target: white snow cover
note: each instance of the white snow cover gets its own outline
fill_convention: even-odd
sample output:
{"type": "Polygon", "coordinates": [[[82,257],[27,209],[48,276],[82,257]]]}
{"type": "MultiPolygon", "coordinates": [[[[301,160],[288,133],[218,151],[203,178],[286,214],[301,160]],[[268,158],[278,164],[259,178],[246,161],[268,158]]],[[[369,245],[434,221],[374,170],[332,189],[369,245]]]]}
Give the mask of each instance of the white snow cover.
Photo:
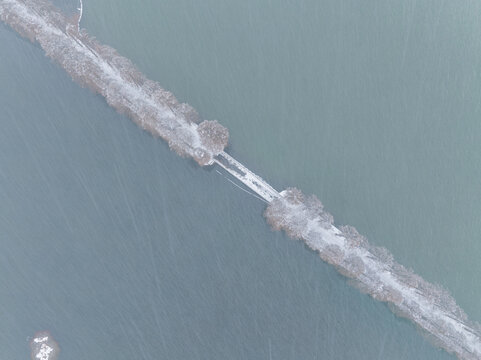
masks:
{"type": "Polygon", "coordinates": [[[80,24],[83,14],[83,1],[81,0],[79,0],[79,7],[78,9],[79,13],[77,25],[77,30],[80,34],[80,24]]]}
{"type": "Polygon", "coordinates": [[[225,152],[222,152],[216,157],[215,162],[235,177],[260,196],[267,202],[269,202],[278,197],[279,197],[279,193],[262,178],[251,171],[246,167],[235,159],[225,152]]]}
{"type": "Polygon", "coordinates": [[[45,344],[42,344],[38,352],[35,356],[35,358],[42,360],[48,360],[50,357],[50,355],[53,350],[54,349],[45,344]]]}
{"type": "MultiPolygon", "coordinates": [[[[78,23],[73,24],[45,0],[1,0],[0,5],[0,18],[11,26],[21,34],[39,43],[49,56],[59,63],[75,80],[101,94],[112,107],[128,115],[143,128],[168,141],[170,147],[182,156],[191,156],[202,165],[212,163],[213,159],[225,146],[224,142],[229,132],[216,122],[208,122],[208,126],[202,126],[207,130],[211,127],[216,131],[204,131],[204,138],[201,137],[197,129],[198,114],[187,104],[180,104],[173,94],[161,88],[159,84],[145,78],[133,65],[129,60],[121,56],[112,48],[101,44],[80,29],[78,23]],[[215,135],[223,134],[222,140],[205,138],[211,133],[215,135]]],[[[84,7],[80,2],[78,22],[84,7]]]]}
{"type": "Polygon", "coordinates": [[[44,331],[44,332],[37,333],[30,343],[31,351],[31,358],[41,360],[55,360],[58,355],[60,350],[57,344],[54,340],[49,333],[44,331]]]}
{"type": "Polygon", "coordinates": [[[35,338],[32,340],[36,343],[42,343],[47,341],[48,340],[48,336],[46,336],[42,337],[35,338]]]}
{"type": "Polygon", "coordinates": [[[288,235],[294,238],[303,240],[310,248],[319,253],[321,258],[334,266],[344,275],[350,278],[356,287],[378,300],[387,302],[395,313],[411,320],[429,335],[429,337],[435,344],[456,355],[461,359],[481,359],[481,328],[479,324],[470,322],[464,312],[457,305],[447,291],[438,286],[431,284],[394,261],[393,257],[386,249],[372,246],[354,228],[347,226],[339,228],[334,226],[332,216],[323,210],[321,202],[314,196],[306,198],[299,190],[292,188],[281,192],[282,196],[273,200],[266,209],[265,216],[275,230],[285,230],[288,235]]]}
{"type": "MultiPolygon", "coordinates": [[[[159,84],[145,78],[132,64],[129,60],[117,54],[115,50],[99,43],[79,27],[79,23],[72,24],[45,0],[0,0],[0,18],[20,33],[33,41],[38,41],[49,57],[55,59],[74,79],[104,96],[109,104],[119,111],[127,114],[141,127],[166,140],[171,148],[181,155],[191,156],[202,165],[216,162],[269,203],[265,216],[274,229],[283,230],[291,237],[301,239],[312,249],[318,252],[322,259],[332,264],[343,274],[351,279],[356,286],[376,299],[387,302],[394,312],[411,320],[427,333],[436,344],[463,359],[481,359],[481,328],[478,324],[470,322],[451,296],[442,288],[431,284],[394,261],[392,255],[385,249],[371,246],[354,228],[347,226],[338,228],[334,226],[332,216],[323,210],[322,204],[314,197],[306,197],[297,189],[287,189],[280,194],[261,178],[219,148],[225,143],[226,135],[216,122],[206,129],[205,134],[215,133],[216,139],[203,139],[197,130],[198,114],[187,104],[180,104],[171,93],[161,88],[159,84]]],[[[52,346],[41,341],[45,337],[38,337],[31,343],[44,345],[45,360],[51,360],[52,352],[47,348],[52,346]]],[[[80,2],[80,16],[83,7],[80,2]]]]}

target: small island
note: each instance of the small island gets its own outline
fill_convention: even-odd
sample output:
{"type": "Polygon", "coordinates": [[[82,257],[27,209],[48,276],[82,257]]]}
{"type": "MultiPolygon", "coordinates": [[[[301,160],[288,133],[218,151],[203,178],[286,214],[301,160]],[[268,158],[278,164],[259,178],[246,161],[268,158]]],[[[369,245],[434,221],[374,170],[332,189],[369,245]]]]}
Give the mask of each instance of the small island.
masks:
{"type": "Polygon", "coordinates": [[[57,360],[60,349],[57,343],[48,331],[42,331],[36,333],[34,337],[30,342],[31,354],[31,360],[57,360]]]}

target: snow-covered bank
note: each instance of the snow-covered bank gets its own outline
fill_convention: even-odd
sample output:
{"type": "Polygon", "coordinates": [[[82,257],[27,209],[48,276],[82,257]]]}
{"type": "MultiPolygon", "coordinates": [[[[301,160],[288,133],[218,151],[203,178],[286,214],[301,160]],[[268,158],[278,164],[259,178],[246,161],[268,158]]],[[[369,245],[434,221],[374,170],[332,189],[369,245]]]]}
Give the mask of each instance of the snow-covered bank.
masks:
{"type": "Polygon", "coordinates": [[[67,18],[48,2],[43,0],[1,0],[0,5],[0,18],[24,36],[39,43],[49,57],[56,61],[79,83],[104,96],[107,102],[118,111],[126,114],[141,127],[166,140],[171,148],[182,156],[190,156],[201,165],[212,164],[214,156],[223,151],[228,141],[228,130],[215,121],[205,121],[201,123],[198,113],[189,105],[178,101],[173,94],[165,90],[157,83],[148,79],[134,67],[130,60],[119,55],[114,48],[101,44],[82,30],[79,31],[80,16],[74,21],[67,18]]]}
{"type": "Polygon", "coordinates": [[[338,228],[333,225],[333,217],[323,209],[322,203],[314,196],[306,197],[297,189],[291,188],[281,192],[281,196],[271,201],[265,212],[266,219],[275,230],[283,230],[292,238],[302,240],[325,261],[335,266],[340,273],[351,279],[351,282],[363,292],[378,300],[388,303],[391,309],[398,315],[409,319],[422,329],[435,344],[449,352],[456,354],[459,358],[472,360],[481,359],[481,326],[468,320],[466,315],[448,292],[439,286],[431,284],[396,262],[387,249],[373,246],[351,226],[345,226],[338,228]]]}
{"type": "Polygon", "coordinates": [[[347,226],[338,228],[334,226],[332,216],[323,210],[322,204],[314,197],[307,198],[296,189],[288,189],[281,195],[266,182],[223,151],[228,141],[228,130],[215,121],[201,121],[196,111],[187,104],[182,104],[170,93],[140,73],[129,60],[121,56],[112,48],[101,44],[78,27],[82,12],[82,3],[75,21],[69,20],[44,0],[0,0],[0,18],[25,37],[40,44],[48,56],[56,61],[78,82],[105,97],[107,103],[119,111],[126,114],[141,127],[167,141],[170,147],[180,155],[193,157],[201,166],[216,162],[270,204],[265,214],[270,224],[277,230],[285,230],[291,237],[303,240],[310,248],[319,253],[322,259],[333,265],[362,291],[381,301],[387,302],[394,312],[411,320],[430,335],[436,344],[463,359],[481,359],[481,330],[479,325],[470,322],[451,296],[443,289],[429,283],[394,261],[390,253],[385,249],[371,246],[354,228],[347,226]]]}

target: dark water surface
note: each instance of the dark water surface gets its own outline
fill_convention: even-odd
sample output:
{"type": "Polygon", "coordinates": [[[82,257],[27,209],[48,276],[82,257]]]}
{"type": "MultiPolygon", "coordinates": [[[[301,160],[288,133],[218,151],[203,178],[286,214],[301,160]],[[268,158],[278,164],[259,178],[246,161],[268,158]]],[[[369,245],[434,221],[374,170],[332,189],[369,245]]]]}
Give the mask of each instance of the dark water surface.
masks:
{"type": "MultiPolygon", "coordinates": [[[[0,24],[0,246],[0,347],[4,359],[28,359],[28,337],[38,330],[49,329],[62,347],[61,359],[451,359],[425,341],[411,324],[393,316],[387,307],[350,288],[339,274],[304,247],[269,229],[262,218],[263,204],[232,186],[214,170],[206,170],[176,156],[164,145],[109,108],[103,99],[76,85],[36,47],[0,24]]],[[[481,5],[475,1],[455,2],[376,1],[369,4],[346,1],[269,2],[245,1],[146,1],[141,4],[126,1],[86,1],[83,26],[136,63],[143,72],[197,108],[205,118],[216,118],[231,130],[231,152],[279,189],[291,184],[318,195],[339,222],[353,224],[374,243],[388,247],[400,261],[428,279],[446,286],[473,320],[480,321],[481,235],[481,132],[480,113],[481,5]]]]}

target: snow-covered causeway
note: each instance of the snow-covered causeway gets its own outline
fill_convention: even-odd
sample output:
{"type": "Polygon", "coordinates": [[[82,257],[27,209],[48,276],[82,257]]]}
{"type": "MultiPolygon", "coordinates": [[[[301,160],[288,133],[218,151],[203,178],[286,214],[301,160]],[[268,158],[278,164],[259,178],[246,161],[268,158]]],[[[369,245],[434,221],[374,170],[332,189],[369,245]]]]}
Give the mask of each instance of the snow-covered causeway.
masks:
{"type": "MultiPolygon", "coordinates": [[[[321,202],[314,196],[306,197],[299,190],[292,188],[278,192],[264,180],[224,151],[229,137],[228,131],[216,121],[201,120],[196,111],[189,105],[178,101],[174,95],[140,73],[129,60],[119,55],[113,48],[99,43],[78,26],[84,6],[80,2],[79,15],[73,19],[68,19],[46,0],[0,0],[0,19],[31,41],[38,42],[47,55],[59,63],[75,81],[102,95],[112,107],[128,116],[142,128],[167,141],[171,149],[182,156],[192,158],[201,166],[218,164],[256,194],[268,204],[264,217],[275,230],[284,230],[290,237],[304,241],[310,248],[319,253],[321,258],[332,265],[362,291],[381,301],[386,302],[395,313],[410,320],[426,333],[435,344],[463,359],[481,359],[481,328],[479,324],[471,322],[447,291],[438,286],[431,284],[396,262],[386,249],[373,246],[353,228],[348,226],[336,227],[331,215],[323,209],[321,202]]],[[[32,344],[36,359],[52,360],[57,353],[48,334],[36,337],[32,344]]]]}

